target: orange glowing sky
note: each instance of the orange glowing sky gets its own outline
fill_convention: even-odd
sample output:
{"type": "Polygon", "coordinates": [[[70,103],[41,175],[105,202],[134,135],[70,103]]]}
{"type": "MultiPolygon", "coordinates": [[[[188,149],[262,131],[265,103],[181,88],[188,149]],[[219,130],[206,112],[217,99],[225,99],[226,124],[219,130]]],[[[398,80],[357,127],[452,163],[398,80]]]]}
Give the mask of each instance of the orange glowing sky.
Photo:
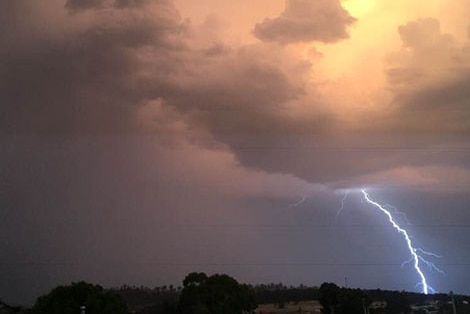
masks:
{"type": "MultiPolygon", "coordinates": [[[[433,73],[428,83],[440,83],[446,80],[448,68],[460,65],[448,63],[450,58],[440,58],[438,48],[426,51],[426,57],[429,62],[419,64],[420,57],[409,57],[410,49],[404,46],[398,31],[399,27],[409,22],[421,19],[432,18],[439,21],[441,34],[452,35],[457,49],[464,49],[468,44],[469,4],[465,1],[430,0],[425,2],[404,0],[393,1],[377,0],[343,0],[342,5],[357,20],[349,29],[349,38],[332,43],[312,42],[295,43],[284,47],[274,47],[286,51],[284,57],[289,59],[291,64],[294,60],[305,60],[313,62],[308,84],[315,85],[330,104],[330,109],[340,116],[342,120],[354,128],[361,128],[360,116],[367,114],[380,114],[389,110],[394,97],[387,71],[395,67],[416,67],[433,73]]],[[[219,18],[221,26],[219,34],[224,40],[240,45],[256,45],[260,41],[253,36],[253,26],[269,17],[276,17],[285,9],[285,0],[225,1],[208,0],[194,1],[177,0],[176,4],[183,17],[187,17],[195,24],[203,23],[208,16],[219,18]]],[[[308,99],[302,103],[308,112],[308,99]]],[[[468,64],[468,59],[463,62],[468,64]]]]}

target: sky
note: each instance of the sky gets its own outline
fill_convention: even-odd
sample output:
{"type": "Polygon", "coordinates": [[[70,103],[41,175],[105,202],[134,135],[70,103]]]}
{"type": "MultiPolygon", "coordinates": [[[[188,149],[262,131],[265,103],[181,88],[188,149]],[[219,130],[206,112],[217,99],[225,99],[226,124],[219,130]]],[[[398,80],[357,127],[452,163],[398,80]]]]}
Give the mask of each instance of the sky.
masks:
{"type": "Polygon", "coordinates": [[[188,272],[227,273],[242,282],[318,285],[325,281],[362,288],[420,291],[419,278],[411,265],[401,265],[411,257],[402,238],[380,211],[366,203],[359,190],[364,187],[375,201],[395,207],[393,215],[409,232],[415,245],[441,257],[428,256],[445,274],[423,267],[430,285],[438,292],[470,293],[468,267],[470,263],[469,223],[470,156],[470,2],[463,0],[225,0],[52,0],[45,2],[26,0],[0,0],[0,273],[0,300],[27,305],[57,285],[84,280],[110,287],[126,285],[179,285],[188,272]]]}

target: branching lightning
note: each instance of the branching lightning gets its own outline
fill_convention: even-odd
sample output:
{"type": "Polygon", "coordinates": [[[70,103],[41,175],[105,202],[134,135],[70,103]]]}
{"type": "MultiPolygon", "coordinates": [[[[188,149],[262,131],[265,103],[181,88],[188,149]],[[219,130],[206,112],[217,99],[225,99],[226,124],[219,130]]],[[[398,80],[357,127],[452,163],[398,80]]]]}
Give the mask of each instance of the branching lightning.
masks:
{"type": "Polygon", "coordinates": [[[372,199],[365,189],[359,189],[355,190],[346,190],[341,200],[341,205],[335,217],[336,221],[343,211],[345,206],[345,202],[351,191],[362,193],[364,201],[377,208],[388,218],[388,220],[394,229],[403,236],[408,250],[411,256],[410,259],[402,263],[402,267],[411,264],[418,275],[420,279],[419,283],[416,285],[422,287],[423,294],[427,294],[430,292],[434,292],[434,290],[428,283],[422,268],[422,266],[427,267],[430,272],[434,271],[442,274],[446,274],[434,264],[423,257],[423,256],[427,256],[435,258],[441,258],[441,256],[431,252],[426,251],[420,248],[414,247],[412,237],[408,234],[407,230],[402,227],[399,221],[401,221],[408,226],[410,223],[407,216],[395,207],[387,204],[380,204],[372,199]],[[395,216],[402,217],[398,221],[395,216]]]}
{"type": "Polygon", "coordinates": [[[401,227],[394,218],[390,211],[386,208],[395,208],[386,205],[382,205],[372,200],[368,193],[363,188],[361,191],[363,195],[365,200],[370,204],[377,208],[386,215],[391,225],[404,237],[406,244],[411,256],[409,260],[403,263],[402,266],[407,264],[412,263],[414,268],[420,279],[419,287],[420,285],[424,294],[428,294],[429,291],[434,291],[428,284],[427,280],[421,268],[421,264],[426,265],[430,270],[434,270],[440,273],[444,273],[439,269],[432,263],[424,259],[422,255],[425,255],[435,257],[441,257],[436,254],[425,251],[419,248],[414,248],[411,238],[406,230],[401,227]]]}
{"type": "Polygon", "coordinates": [[[405,224],[409,225],[411,224],[406,214],[402,212],[401,212],[394,206],[387,204],[382,206],[384,207],[384,208],[391,212],[393,211],[396,215],[398,215],[402,217],[405,224]]]}
{"type": "MultiPolygon", "coordinates": [[[[445,272],[438,268],[432,263],[423,258],[421,255],[418,255],[420,259],[420,261],[428,267],[429,271],[435,271],[439,273],[444,275],[446,273],[445,272]]],[[[436,254],[431,252],[428,252],[420,248],[416,248],[416,253],[420,253],[424,255],[430,256],[436,258],[442,258],[442,256],[436,254]]],[[[403,262],[401,266],[404,267],[404,266],[413,262],[413,258],[410,259],[410,260],[403,262]]]]}
{"type": "MultiPolygon", "coordinates": [[[[402,225],[409,225],[411,224],[406,214],[400,211],[394,206],[387,204],[381,204],[372,199],[365,188],[348,188],[350,189],[335,190],[335,193],[342,195],[339,209],[336,213],[335,217],[335,221],[337,220],[344,210],[346,201],[352,193],[357,193],[363,196],[361,199],[365,202],[380,210],[388,219],[388,221],[393,228],[402,236],[406,243],[406,247],[410,254],[410,258],[402,263],[402,268],[410,263],[420,279],[417,286],[421,287],[423,293],[426,294],[435,292],[435,290],[430,286],[423,270],[427,270],[430,272],[436,272],[442,274],[446,274],[434,264],[424,257],[441,258],[441,256],[414,246],[412,238],[407,231],[402,225]]],[[[290,208],[298,207],[306,202],[308,196],[304,196],[298,201],[288,206],[290,208]]]]}

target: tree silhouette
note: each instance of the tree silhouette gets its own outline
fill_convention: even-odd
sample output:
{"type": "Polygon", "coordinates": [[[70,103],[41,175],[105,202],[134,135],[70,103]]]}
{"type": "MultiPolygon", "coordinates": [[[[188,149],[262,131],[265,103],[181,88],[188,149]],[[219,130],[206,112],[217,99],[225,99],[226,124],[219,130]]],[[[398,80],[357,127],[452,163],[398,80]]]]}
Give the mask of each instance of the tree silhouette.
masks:
{"type": "Polygon", "coordinates": [[[256,308],[255,295],[254,290],[248,286],[240,284],[234,279],[227,275],[214,275],[209,277],[204,273],[191,273],[183,280],[183,289],[180,298],[179,304],[181,313],[186,314],[239,314],[252,311],[256,308]]]}
{"type": "Polygon", "coordinates": [[[320,297],[319,301],[323,308],[323,313],[328,314],[335,314],[335,311],[338,304],[339,298],[340,289],[336,284],[332,283],[323,283],[320,287],[320,297]]]}
{"type": "Polygon", "coordinates": [[[84,282],[73,283],[69,286],[60,286],[54,289],[48,294],[39,298],[33,308],[33,314],[75,314],[80,313],[80,306],[86,306],[86,314],[127,314],[128,312],[126,305],[122,301],[119,296],[104,290],[102,287],[84,282]]]}

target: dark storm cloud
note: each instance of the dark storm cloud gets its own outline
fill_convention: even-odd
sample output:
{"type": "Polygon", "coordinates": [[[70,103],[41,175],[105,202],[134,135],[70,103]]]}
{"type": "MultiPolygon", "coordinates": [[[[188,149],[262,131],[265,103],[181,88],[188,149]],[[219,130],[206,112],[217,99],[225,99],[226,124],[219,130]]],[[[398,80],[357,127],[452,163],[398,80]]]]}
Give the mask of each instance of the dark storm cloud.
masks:
{"type": "MultiPolygon", "coordinates": [[[[202,145],[213,147],[228,146],[243,165],[267,171],[292,174],[310,181],[325,183],[341,181],[365,173],[392,168],[403,162],[403,158],[386,150],[373,151],[374,147],[400,147],[400,139],[395,138],[388,141],[346,137],[332,135],[339,123],[327,109],[329,105],[312,87],[306,88],[304,79],[311,74],[311,63],[289,61],[289,56],[265,43],[241,47],[229,47],[207,28],[200,29],[183,21],[170,1],[107,1],[102,6],[68,15],[64,2],[57,2],[51,12],[27,2],[17,1],[15,5],[2,3],[10,10],[8,32],[3,33],[2,45],[9,48],[0,52],[7,62],[1,64],[0,95],[2,101],[0,130],[4,133],[69,133],[84,134],[155,132],[175,132],[179,134],[170,139],[178,142],[180,133],[188,133],[202,145]],[[47,15],[53,25],[31,36],[31,31],[43,22],[47,15]],[[296,103],[308,109],[299,114],[295,112],[296,103]],[[16,17],[21,16],[30,22],[29,29],[16,17]]],[[[431,19],[411,23],[400,28],[400,33],[408,49],[427,52],[427,47],[454,45],[447,35],[440,35],[438,23],[431,19]]],[[[280,18],[299,16],[302,21],[312,18],[314,14],[352,19],[337,2],[292,2],[280,18]]],[[[418,66],[406,64],[389,72],[395,81],[407,83],[428,74],[418,66]]],[[[464,79],[451,93],[461,101],[466,95],[464,79]]],[[[411,99],[411,95],[398,90],[396,99],[411,99]]],[[[318,24],[328,35],[336,28],[318,24]]],[[[434,93],[432,101],[440,98],[434,93]]],[[[218,23],[211,22],[210,29],[218,23]]],[[[415,158],[411,165],[421,158],[415,158]]]]}
{"type": "Polygon", "coordinates": [[[264,41],[273,42],[278,42],[284,44],[303,42],[317,41],[329,43],[338,41],[348,37],[347,29],[355,20],[341,5],[338,0],[286,0],[286,10],[279,17],[273,18],[267,18],[262,22],[257,24],[253,32],[255,36],[264,41]]]}
{"type": "MultiPolygon", "coordinates": [[[[321,129],[321,120],[302,123],[288,116],[289,110],[288,103],[297,99],[305,93],[301,88],[293,84],[281,69],[270,63],[256,61],[259,55],[251,51],[247,51],[225,59],[223,64],[217,65],[205,74],[204,81],[183,86],[184,90],[179,91],[169,97],[167,102],[181,111],[188,113],[193,121],[207,128],[216,136],[232,135],[239,133],[272,133],[295,132],[297,128],[307,130],[321,129]]],[[[328,123],[326,115],[324,123],[328,123]]]]}
{"type": "MultiPolygon", "coordinates": [[[[299,121],[289,116],[288,103],[305,95],[302,84],[293,80],[298,73],[288,73],[269,57],[273,54],[269,49],[258,51],[252,48],[232,49],[220,42],[211,41],[201,46],[189,25],[182,21],[173,5],[167,1],[136,1],[122,0],[114,2],[93,3],[91,8],[86,1],[67,2],[67,7],[87,8],[91,10],[70,15],[59,12],[48,13],[55,29],[52,33],[45,31],[36,35],[36,39],[26,37],[22,45],[16,44],[14,36],[2,39],[2,44],[10,48],[2,55],[7,62],[3,63],[0,81],[0,96],[3,102],[0,130],[5,133],[26,133],[30,132],[51,133],[72,132],[76,133],[125,132],[139,131],[139,124],[136,117],[141,107],[150,101],[160,99],[165,106],[174,108],[186,115],[188,121],[217,135],[223,133],[263,131],[268,132],[280,132],[301,129],[321,129],[328,123],[329,117],[325,114],[319,115],[312,121],[299,121]]],[[[29,33],[12,23],[8,33],[29,33]]],[[[24,14],[20,9],[12,10],[10,15],[24,14]]],[[[36,28],[41,22],[40,16],[30,29],[36,28]]]]}
{"type": "MultiPolygon", "coordinates": [[[[109,0],[66,0],[66,7],[72,12],[76,12],[81,10],[101,8],[107,5],[115,6],[119,8],[135,7],[142,6],[151,2],[150,0],[113,0],[115,1],[109,0]]],[[[172,3],[168,0],[158,2],[165,2],[168,4],[172,3]]]]}
{"type": "MultiPolygon", "coordinates": [[[[151,0],[116,0],[114,4],[118,7],[135,7],[142,6],[146,4],[151,3],[151,0]]],[[[166,0],[161,2],[167,2],[165,3],[171,4],[171,2],[170,0],[166,0]]]]}
{"type": "MultiPolygon", "coordinates": [[[[333,131],[338,124],[334,115],[328,112],[325,100],[312,89],[305,88],[303,77],[308,77],[312,65],[308,63],[283,64],[278,60],[289,60],[288,56],[276,50],[268,43],[243,47],[229,47],[219,40],[212,38],[208,29],[199,30],[182,21],[174,6],[169,1],[121,1],[104,3],[106,9],[98,7],[74,14],[59,11],[60,6],[50,13],[39,14],[40,6],[28,10],[20,9],[31,4],[18,1],[9,16],[21,15],[25,12],[38,15],[30,18],[32,31],[49,14],[55,30],[47,30],[32,36],[18,23],[9,24],[9,33],[21,33],[22,45],[9,36],[1,42],[10,49],[2,52],[6,62],[2,64],[3,73],[0,79],[0,95],[3,102],[0,129],[4,133],[74,133],[79,134],[153,132],[190,132],[195,139],[199,137],[200,144],[218,148],[221,143],[228,146],[243,165],[271,172],[289,173],[313,182],[328,183],[398,165],[403,159],[393,157],[386,151],[373,152],[366,148],[383,144],[372,141],[325,136],[333,131]],[[293,112],[294,105],[304,102],[309,109],[300,115],[293,112]],[[380,157],[382,162],[367,162],[380,157]]],[[[292,2],[285,15],[298,14],[302,5],[343,9],[334,2],[314,4],[292,2]]],[[[412,25],[401,31],[410,43],[420,28],[412,25]]],[[[396,148],[397,139],[385,144],[396,148]]],[[[312,8],[307,14],[319,13],[312,8]]],[[[411,76],[421,75],[410,70],[411,76]]]]}
{"type": "Polygon", "coordinates": [[[82,10],[101,7],[105,2],[107,0],[67,0],[66,5],[67,8],[73,11],[78,10],[82,10]]]}
{"type": "MultiPolygon", "coordinates": [[[[59,132],[119,132],[132,130],[134,109],[144,100],[157,97],[162,93],[166,85],[160,82],[176,63],[170,54],[176,55],[183,47],[175,38],[184,28],[174,7],[166,1],[155,1],[150,9],[155,11],[155,16],[151,18],[138,10],[123,11],[116,9],[92,12],[92,19],[84,24],[79,13],[65,18],[54,12],[44,14],[50,14],[51,24],[58,29],[51,34],[40,29],[41,20],[34,26],[38,33],[30,38],[26,37],[23,44],[16,44],[14,36],[2,38],[2,44],[10,48],[1,53],[4,60],[0,82],[0,96],[2,100],[1,131],[9,133],[40,132],[44,133],[59,132]],[[150,88],[147,84],[140,84],[140,76],[143,66],[138,54],[141,49],[147,49],[158,55],[155,62],[159,64],[159,71],[152,76],[154,83],[150,88]]],[[[13,24],[7,30],[13,34],[26,32],[13,24]]],[[[10,10],[11,15],[22,15],[31,11],[10,10]]],[[[36,16],[22,16],[35,22],[36,16]]]]}
{"type": "Polygon", "coordinates": [[[394,94],[395,115],[390,116],[393,120],[392,124],[401,129],[429,131],[470,131],[469,121],[470,111],[467,104],[470,94],[468,87],[470,82],[470,59],[465,45],[459,44],[456,39],[449,34],[441,33],[439,20],[429,18],[409,22],[398,29],[405,51],[401,54],[403,61],[399,65],[388,70],[389,83],[394,94]]]}
{"type": "Polygon", "coordinates": [[[421,19],[409,22],[405,25],[399,26],[398,30],[404,46],[407,47],[422,50],[438,47],[442,48],[447,46],[452,43],[453,39],[451,35],[441,33],[440,24],[439,20],[432,18],[427,18],[425,19],[421,19]]]}
{"type": "MultiPolygon", "coordinates": [[[[18,44],[12,36],[1,41],[10,49],[2,53],[7,62],[2,64],[3,73],[0,79],[0,96],[2,100],[1,133],[44,134],[120,134],[140,132],[190,132],[196,138],[205,132],[210,135],[201,140],[201,145],[227,144],[240,159],[246,147],[263,145],[262,133],[275,142],[280,134],[308,134],[322,132],[334,125],[334,117],[321,108],[323,101],[320,96],[309,102],[309,115],[300,117],[291,113],[291,103],[301,101],[306,94],[301,77],[310,71],[310,63],[281,65],[279,60],[286,59],[284,55],[279,56],[269,45],[257,45],[231,49],[218,41],[198,37],[210,36],[205,28],[197,35],[197,29],[182,22],[176,10],[170,2],[161,0],[147,3],[142,1],[122,1],[102,4],[107,8],[96,7],[70,15],[65,10],[61,13],[58,1],[52,12],[41,12],[41,6],[27,10],[11,9],[10,16],[20,15],[29,12],[33,30],[48,15],[54,31],[47,31],[28,37],[29,32],[14,24],[9,25],[10,33],[24,33],[24,43],[18,44]],[[215,43],[217,47],[227,47],[216,53],[206,53],[215,43]]],[[[247,163],[257,168],[289,173],[289,167],[268,168],[261,159],[259,163],[247,163]]],[[[23,6],[28,7],[29,3],[24,1],[23,6]]],[[[178,143],[177,137],[171,137],[178,143]]]]}
{"type": "Polygon", "coordinates": [[[404,103],[402,114],[417,119],[419,116],[423,121],[423,125],[416,126],[418,130],[423,126],[436,131],[440,130],[449,131],[470,131],[470,110],[468,107],[468,101],[470,94],[468,87],[470,83],[470,71],[467,71],[458,78],[449,82],[444,83],[438,86],[432,86],[415,92],[409,95],[404,95],[396,99],[396,101],[404,103]]]}

